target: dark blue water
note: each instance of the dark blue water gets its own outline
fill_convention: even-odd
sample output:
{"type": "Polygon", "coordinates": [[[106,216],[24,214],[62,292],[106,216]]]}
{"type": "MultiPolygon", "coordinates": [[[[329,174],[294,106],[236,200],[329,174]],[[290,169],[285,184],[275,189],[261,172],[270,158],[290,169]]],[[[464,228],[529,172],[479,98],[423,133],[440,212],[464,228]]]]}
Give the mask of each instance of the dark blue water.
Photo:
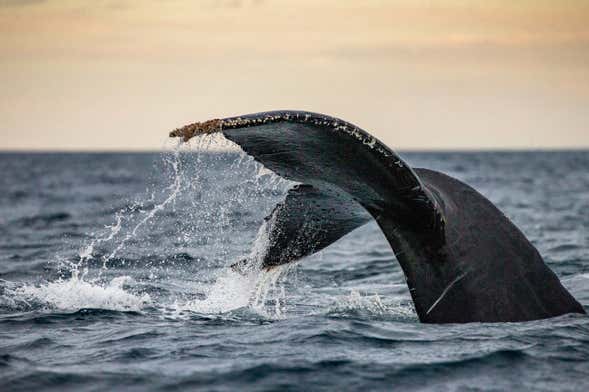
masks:
{"type": "MultiPolygon", "coordinates": [[[[0,154],[0,390],[179,390],[199,388],[210,390],[389,390],[394,389],[473,390],[589,390],[589,317],[574,315],[527,323],[448,325],[424,325],[417,321],[400,268],[382,234],[373,223],[354,232],[331,247],[293,267],[241,278],[226,268],[260,243],[255,236],[264,217],[284,195],[289,183],[276,177],[237,152],[223,153],[201,141],[198,152],[148,154],[0,154]]],[[[573,295],[589,309],[589,151],[573,152],[415,153],[402,154],[410,164],[440,170],[468,182],[492,200],[524,231],[573,295]]]]}

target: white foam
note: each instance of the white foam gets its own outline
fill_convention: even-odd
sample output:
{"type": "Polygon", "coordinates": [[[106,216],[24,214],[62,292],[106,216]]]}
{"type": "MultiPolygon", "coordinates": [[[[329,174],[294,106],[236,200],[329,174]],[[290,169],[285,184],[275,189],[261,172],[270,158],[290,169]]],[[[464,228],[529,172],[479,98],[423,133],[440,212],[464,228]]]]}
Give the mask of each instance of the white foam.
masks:
{"type": "Polygon", "coordinates": [[[229,268],[223,271],[217,278],[214,284],[207,289],[204,298],[181,303],[177,301],[172,307],[174,313],[178,314],[186,311],[207,314],[221,314],[230,312],[238,309],[247,308],[265,317],[272,318],[283,318],[284,310],[281,305],[284,301],[285,292],[281,279],[292,266],[275,267],[271,271],[255,270],[244,274],[236,272],[229,268]],[[270,303],[271,307],[266,306],[270,303]]]}
{"type": "Polygon", "coordinates": [[[206,298],[201,300],[199,299],[181,303],[176,302],[174,305],[175,310],[180,312],[184,311],[188,311],[207,314],[219,314],[246,307],[248,306],[250,297],[255,288],[255,280],[251,274],[247,275],[243,275],[235,272],[229,269],[220,275],[212,286],[207,289],[205,294],[206,298]]]}
{"type": "Polygon", "coordinates": [[[105,285],[89,282],[75,276],[66,280],[59,280],[38,285],[25,285],[17,288],[13,291],[15,298],[28,303],[40,303],[50,308],[69,311],[74,311],[87,308],[123,311],[138,311],[151,304],[151,297],[147,294],[136,295],[125,290],[123,286],[132,282],[130,277],[124,276],[115,278],[105,285]]]}

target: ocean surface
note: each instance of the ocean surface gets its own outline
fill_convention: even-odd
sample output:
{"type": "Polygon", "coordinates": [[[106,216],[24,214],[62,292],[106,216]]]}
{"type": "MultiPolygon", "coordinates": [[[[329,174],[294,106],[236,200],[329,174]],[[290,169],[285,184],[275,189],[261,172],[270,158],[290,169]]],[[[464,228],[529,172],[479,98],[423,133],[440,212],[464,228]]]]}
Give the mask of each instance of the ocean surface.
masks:
{"type": "MultiPolygon", "coordinates": [[[[574,314],[536,322],[452,325],[427,325],[418,323],[402,273],[387,242],[374,223],[362,227],[325,250],[295,265],[243,277],[227,267],[261,245],[257,233],[263,219],[292,186],[238,151],[227,142],[216,138],[200,139],[188,147],[169,146],[165,153],[1,153],[0,160],[0,391],[67,390],[336,390],[589,390],[589,317],[574,314]]],[[[465,181],[487,196],[521,228],[573,295],[589,310],[589,151],[563,152],[401,153],[410,165],[440,170],[465,181]]]]}

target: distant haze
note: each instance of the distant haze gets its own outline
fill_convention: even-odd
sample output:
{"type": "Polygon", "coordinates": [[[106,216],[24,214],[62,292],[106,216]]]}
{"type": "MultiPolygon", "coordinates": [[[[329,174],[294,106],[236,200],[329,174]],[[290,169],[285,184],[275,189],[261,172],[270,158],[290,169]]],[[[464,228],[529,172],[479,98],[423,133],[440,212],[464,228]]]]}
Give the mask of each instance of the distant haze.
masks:
{"type": "Polygon", "coordinates": [[[343,118],[374,134],[393,149],[589,148],[589,1],[583,0],[442,0],[438,1],[394,0],[220,0],[70,1],[0,0],[0,149],[103,150],[161,149],[169,130],[186,123],[220,117],[276,109],[299,109],[320,112],[343,118]]]}

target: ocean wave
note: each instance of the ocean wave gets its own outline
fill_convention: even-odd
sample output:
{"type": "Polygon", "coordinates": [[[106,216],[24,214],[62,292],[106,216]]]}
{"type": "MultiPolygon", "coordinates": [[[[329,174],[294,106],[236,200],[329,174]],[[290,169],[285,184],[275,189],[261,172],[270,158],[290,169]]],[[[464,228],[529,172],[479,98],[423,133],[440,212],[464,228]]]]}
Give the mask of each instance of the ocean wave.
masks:
{"type": "Polygon", "coordinates": [[[13,224],[26,227],[37,226],[46,226],[57,222],[61,222],[69,220],[72,216],[70,213],[63,211],[59,212],[44,214],[40,214],[23,217],[15,220],[9,223],[13,224]]]}

